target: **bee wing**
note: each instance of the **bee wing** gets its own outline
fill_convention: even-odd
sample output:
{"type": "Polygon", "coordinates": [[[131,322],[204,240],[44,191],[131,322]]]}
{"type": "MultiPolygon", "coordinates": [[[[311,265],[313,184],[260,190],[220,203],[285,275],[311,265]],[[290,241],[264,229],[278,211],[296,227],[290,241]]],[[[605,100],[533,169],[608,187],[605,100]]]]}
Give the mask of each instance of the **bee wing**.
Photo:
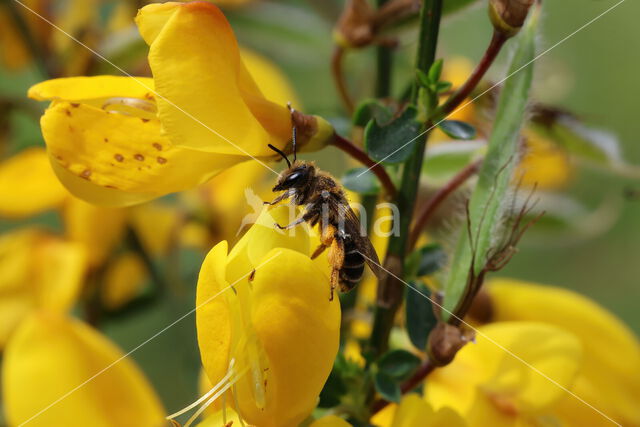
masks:
{"type": "Polygon", "coordinates": [[[340,213],[344,219],[344,230],[356,243],[357,249],[365,259],[366,263],[379,280],[382,276],[384,271],[381,266],[378,256],[371,242],[366,234],[366,230],[362,228],[360,221],[358,217],[345,200],[345,203],[340,203],[339,206],[340,213]]]}

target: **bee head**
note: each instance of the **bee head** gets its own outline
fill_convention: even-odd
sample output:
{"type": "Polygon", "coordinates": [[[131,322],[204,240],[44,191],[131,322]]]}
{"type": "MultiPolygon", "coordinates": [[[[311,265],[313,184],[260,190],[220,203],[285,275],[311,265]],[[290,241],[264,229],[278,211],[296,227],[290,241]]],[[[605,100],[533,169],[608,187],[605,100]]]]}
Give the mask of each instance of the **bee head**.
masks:
{"type": "Polygon", "coordinates": [[[287,190],[293,188],[301,188],[308,184],[315,175],[315,167],[311,164],[304,162],[296,162],[289,168],[282,173],[279,178],[277,184],[273,189],[274,192],[287,190]]]}

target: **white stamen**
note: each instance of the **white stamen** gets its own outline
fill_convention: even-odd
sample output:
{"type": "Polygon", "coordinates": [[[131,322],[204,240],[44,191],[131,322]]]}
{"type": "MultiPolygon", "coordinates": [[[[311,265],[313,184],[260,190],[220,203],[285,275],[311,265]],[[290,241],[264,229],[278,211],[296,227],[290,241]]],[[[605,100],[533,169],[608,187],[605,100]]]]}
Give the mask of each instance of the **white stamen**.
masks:
{"type": "Polygon", "coordinates": [[[181,410],[170,415],[165,418],[170,420],[179,416],[191,410],[199,405],[207,399],[221,387],[226,384],[234,373],[233,367],[235,363],[235,359],[231,359],[227,373],[215,386],[201,397],[191,404],[181,410]]]}
{"type": "Polygon", "coordinates": [[[227,384],[220,390],[215,394],[195,412],[191,418],[185,423],[184,427],[189,427],[202,413],[208,407],[238,381],[247,370],[243,370],[242,372],[237,375],[227,384]]]}
{"type": "Polygon", "coordinates": [[[237,389],[236,384],[234,384],[232,389],[232,393],[235,409],[236,407],[236,412],[241,425],[241,427],[246,427],[245,423],[244,425],[243,417],[241,413],[239,403],[237,399],[237,389]]]}

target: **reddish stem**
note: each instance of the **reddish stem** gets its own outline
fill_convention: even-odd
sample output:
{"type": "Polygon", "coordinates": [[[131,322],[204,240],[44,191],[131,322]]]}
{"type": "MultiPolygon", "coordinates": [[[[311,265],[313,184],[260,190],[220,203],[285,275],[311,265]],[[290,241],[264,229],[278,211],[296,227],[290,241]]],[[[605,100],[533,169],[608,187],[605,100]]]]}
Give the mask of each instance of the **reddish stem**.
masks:
{"type": "Polygon", "coordinates": [[[349,114],[353,114],[355,108],[354,103],[349,94],[345,79],[342,70],[342,66],[345,50],[342,46],[335,46],[332,56],[331,65],[332,75],[337,89],[344,106],[349,114]]]}
{"type": "Polygon", "coordinates": [[[422,206],[419,209],[418,215],[411,232],[408,244],[408,251],[412,250],[415,246],[418,239],[422,231],[430,220],[437,209],[445,199],[446,199],[474,174],[477,172],[481,163],[481,159],[468,165],[455,176],[446,184],[441,188],[422,206]]]}
{"type": "Polygon", "coordinates": [[[391,197],[395,197],[396,193],[396,189],[390,177],[382,165],[373,160],[361,149],[350,141],[335,133],[331,144],[337,147],[357,160],[372,171],[377,177],[387,193],[391,197]]]}
{"type": "Polygon", "coordinates": [[[503,33],[494,31],[492,38],[481,60],[467,80],[449,99],[436,110],[435,117],[445,117],[452,113],[472,92],[486,73],[494,61],[503,46],[508,39],[503,33]]]}

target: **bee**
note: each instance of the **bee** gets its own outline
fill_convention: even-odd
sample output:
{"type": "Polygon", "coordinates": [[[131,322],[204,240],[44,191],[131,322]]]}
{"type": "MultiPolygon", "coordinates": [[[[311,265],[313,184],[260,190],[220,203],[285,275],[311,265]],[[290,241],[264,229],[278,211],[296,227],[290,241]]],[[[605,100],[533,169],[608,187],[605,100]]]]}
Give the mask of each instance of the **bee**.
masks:
{"type": "Polygon", "coordinates": [[[294,125],[293,130],[293,163],[290,162],[286,154],[269,143],[269,147],[286,161],[288,168],[281,173],[277,182],[272,191],[282,193],[272,201],[263,203],[273,206],[288,198],[291,203],[299,206],[306,205],[302,215],[292,223],[285,226],[274,224],[282,230],[290,229],[304,222],[314,226],[319,223],[321,243],[311,256],[312,260],[320,255],[325,249],[329,248],[328,259],[332,269],[330,279],[331,287],[329,301],[333,300],[334,290],[339,286],[341,292],[348,292],[356,286],[363,276],[365,262],[377,277],[381,277],[382,272],[378,257],[369,239],[361,230],[360,221],[349,205],[343,190],[333,177],[317,168],[313,162],[298,161],[296,157],[296,129],[294,125]]]}

